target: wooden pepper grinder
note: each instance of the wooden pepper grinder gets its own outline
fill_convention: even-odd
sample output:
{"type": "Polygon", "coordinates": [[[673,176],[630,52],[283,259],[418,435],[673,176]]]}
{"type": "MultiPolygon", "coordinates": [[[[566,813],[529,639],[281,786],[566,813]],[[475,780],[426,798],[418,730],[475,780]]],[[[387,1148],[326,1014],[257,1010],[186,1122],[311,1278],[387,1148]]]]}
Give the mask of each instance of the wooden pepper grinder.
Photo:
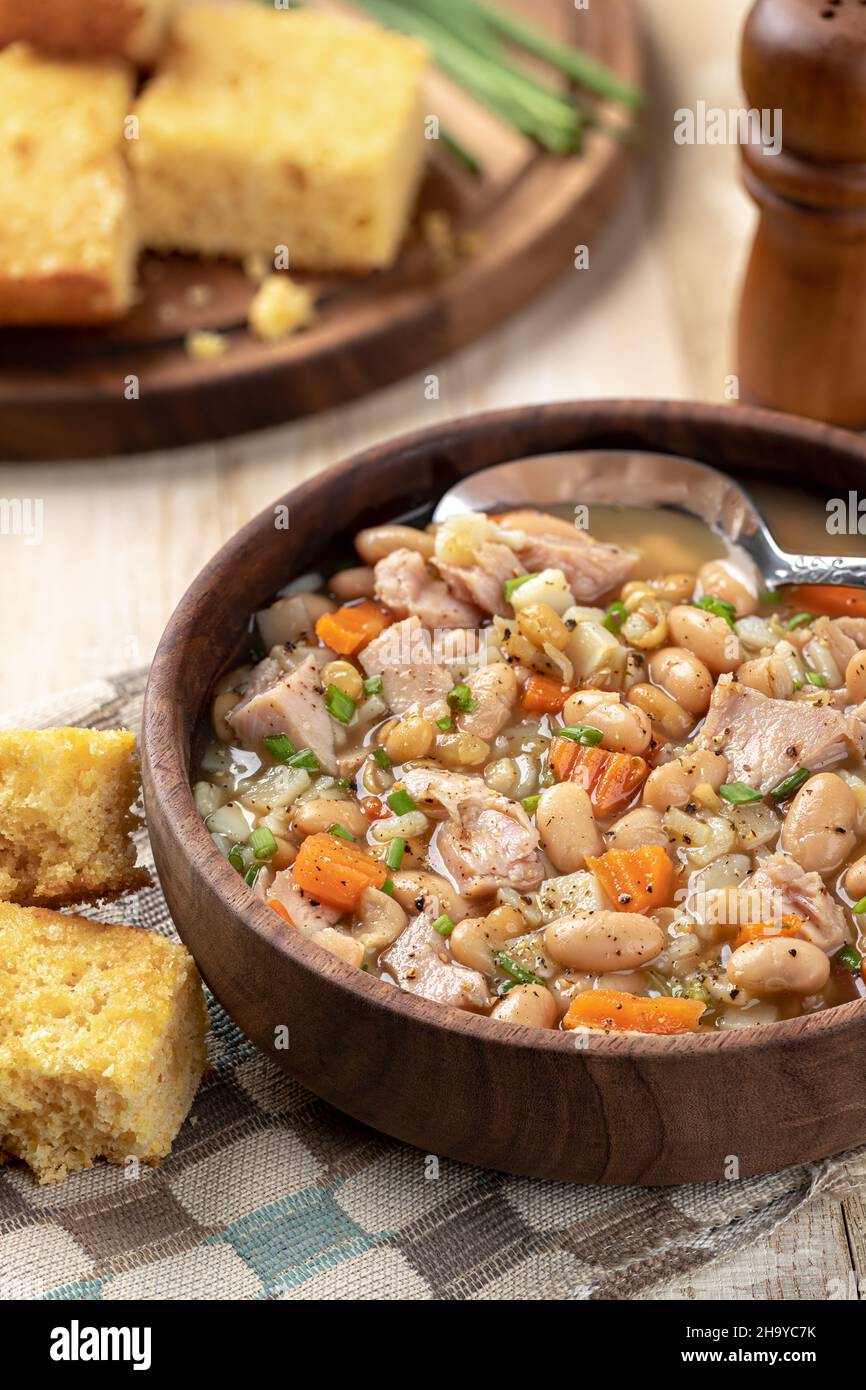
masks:
{"type": "Polygon", "coordinates": [[[857,429],[866,429],[866,0],[757,0],[746,21],[742,44],[742,74],[749,107],[770,113],[781,110],[781,152],[766,155],[757,143],[741,145],[745,186],[760,208],[761,218],[743,287],[738,330],[738,368],[741,396],[758,404],[857,429]]]}

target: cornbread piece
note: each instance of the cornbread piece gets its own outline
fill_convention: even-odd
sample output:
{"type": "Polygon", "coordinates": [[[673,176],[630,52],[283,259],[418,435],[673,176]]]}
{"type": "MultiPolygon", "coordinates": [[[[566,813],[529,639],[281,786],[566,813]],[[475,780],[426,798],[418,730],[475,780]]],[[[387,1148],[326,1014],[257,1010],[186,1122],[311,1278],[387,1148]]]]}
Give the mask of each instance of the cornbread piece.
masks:
{"type": "Polygon", "coordinates": [[[50,911],[0,904],[0,1158],[23,1159],[42,1183],[53,1182],[90,1165],[99,1156],[120,1164],[132,1157],[152,1163],[167,1155],[191,1104],[204,1068],[208,1016],[198,972],[186,949],[152,932],[121,925],[105,925],[50,911]]]}
{"type": "Polygon", "coordinates": [[[369,25],[355,25],[307,10],[276,10],[253,4],[223,6],[200,4],[181,10],[174,22],[160,69],[137,103],[141,138],[130,142],[143,244],[153,247],[241,258],[263,254],[272,265],[276,247],[288,247],[289,268],[366,270],[390,264],[397,252],[422,169],[425,147],[421,91],[427,52],[414,41],[369,25]]]}
{"type": "Polygon", "coordinates": [[[55,906],[112,897],[148,884],[148,873],[136,867],[136,851],[129,835],[138,822],[131,809],[140,794],[140,778],[133,734],[125,730],[103,731],[75,728],[59,728],[40,731],[0,730],[0,900],[36,905],[55,906]]]}
{"type": "Polygon", "coordinates": [[[145,64],[155,56],[161,43],[169,14],[175,7],[176,0],[0,0],[0,47],[19,40],[29,42],[41,49],[61,54],[88,56],[118,56],[145,64]]]}
{"type": "Polygon", "coordinates": [[[120,317],[132,301],[135,246],[128,173],[122,155],[124,120],[131,108],[132,84],[130,71],[120,63],[67,61],[42,57],[24,44],[0,50],[0,324],[70,323],[91,324],[120,317]]]}

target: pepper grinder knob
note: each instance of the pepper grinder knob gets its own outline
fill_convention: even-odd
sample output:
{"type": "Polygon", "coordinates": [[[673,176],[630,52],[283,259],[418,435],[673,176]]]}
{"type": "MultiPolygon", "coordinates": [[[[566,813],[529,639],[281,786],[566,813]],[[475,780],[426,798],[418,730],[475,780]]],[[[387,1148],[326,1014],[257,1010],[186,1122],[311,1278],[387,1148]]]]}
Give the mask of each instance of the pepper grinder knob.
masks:
{"type": "Polygon", "coordinates": [[[750,108],[762,112],[781,136],[778,152],[754,142],[741,146],[744,183],[761,213],[742,292],[738,330],[738,370],[742,397],[759,404],[854,428],[866,429],[866,0],[756,0],[743,31],[741,59],[743,83],[750,108]]]}

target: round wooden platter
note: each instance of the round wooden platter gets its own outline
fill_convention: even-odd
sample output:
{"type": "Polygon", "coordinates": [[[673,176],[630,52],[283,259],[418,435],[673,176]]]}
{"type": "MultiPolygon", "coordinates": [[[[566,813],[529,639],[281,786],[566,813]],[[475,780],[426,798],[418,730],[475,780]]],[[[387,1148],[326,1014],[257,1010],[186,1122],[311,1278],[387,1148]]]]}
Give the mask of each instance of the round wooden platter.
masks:
{"type": "MultiPolygon", "coordinates": [[[[255,286],[239,266],[227,262],[146,255],[140,267],[140,300],[124,321],[103,330],[8,329],[0,332],[0,456],[15,460],[104,456],[195,443],[284,422],[371,392],[447,356],[515,312],[573,263],[576,244],[591,244],[627,175],[632,152],[622,141],[592,129],[575,157],[553,157],[512,131],[435,73],[430,85],[430,110],[477,160],[481,171],[475,176],[440,142],[430,141],[433,151],[403,250],[393,269],[361,278],[307,278],[319,296],[316,321],[310,328],[273,344],[252,337],[245,321],[255,286]],[[226,334],[229,346],[221,358],[203,363],[186,352],[186,334],[203,328],[226,334]],[[430,214],[444,214],[454,253],[444,256],[430,233],[430,214]],[[129,378],[137,378],[138,399],[129,399],[129,378]]],[[[606,0],[583,11],[564,0],[508,0],[636,84],[644,79],[643,44],[632,0],[606,0]]],[[[619,107],[602,105],[598,113],[611,123],[623,119],[619,107]]]]}

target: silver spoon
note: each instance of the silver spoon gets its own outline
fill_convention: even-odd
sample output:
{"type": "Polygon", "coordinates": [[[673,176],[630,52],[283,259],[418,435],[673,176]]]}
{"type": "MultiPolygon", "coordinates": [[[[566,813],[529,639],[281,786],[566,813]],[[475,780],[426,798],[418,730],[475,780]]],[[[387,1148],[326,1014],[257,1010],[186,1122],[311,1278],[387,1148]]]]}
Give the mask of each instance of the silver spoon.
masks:
{"type": "Polygon", "coordinates": [[[866,557],[806,555],[787,552],[778,545],[763,516],[748,494],[726,474],[699,462],[674,455],[618,450],[588,450],[526,457],[479,471],[463,479],[441,497],[432,516],[435,523],[465,512],[607,504],[651,509],[664,508],[685,513],[704,522],[753,563],[769,589],[794,583],[866,585],[866,557]]]}

